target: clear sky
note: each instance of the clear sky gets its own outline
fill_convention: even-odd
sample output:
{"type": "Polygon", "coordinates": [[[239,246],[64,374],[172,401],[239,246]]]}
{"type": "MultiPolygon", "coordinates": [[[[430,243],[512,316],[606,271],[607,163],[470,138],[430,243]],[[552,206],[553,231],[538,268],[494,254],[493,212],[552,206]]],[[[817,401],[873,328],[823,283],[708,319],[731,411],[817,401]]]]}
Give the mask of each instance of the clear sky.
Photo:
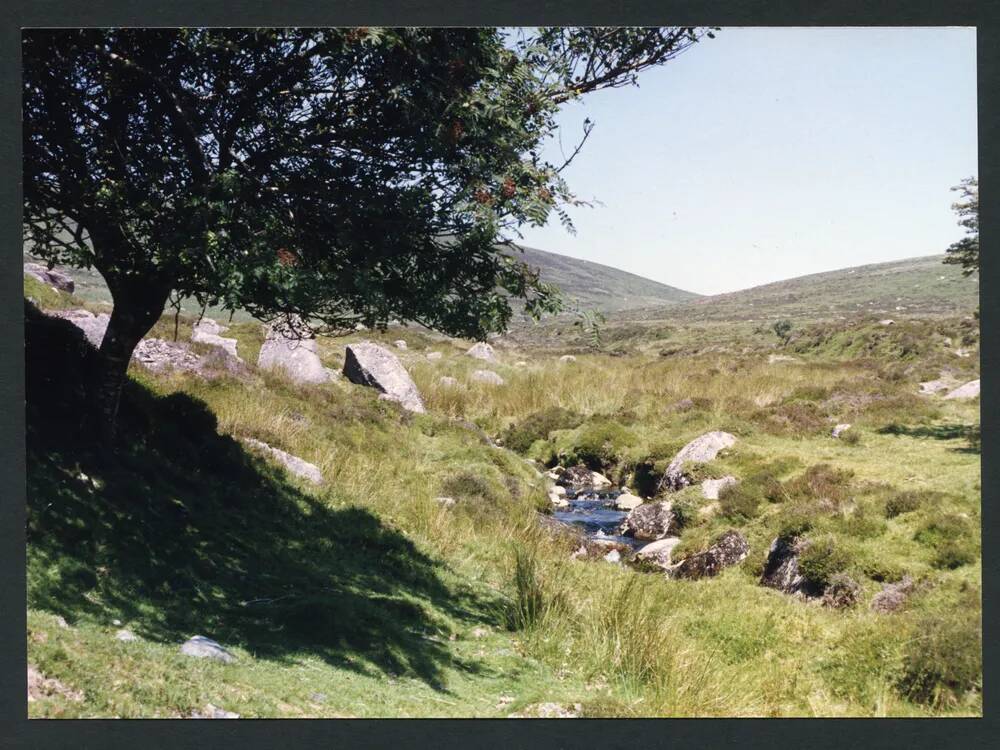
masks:
{"type": "MultiPolygon", "coordinates": [[[[546,228],[525,230],[524,244],[621,268],[683,289],[706,294],[726,292],[814,272],[938,253],[963,234],[950,207],[956,196],[949,188],[977,171],[976,41],[974,28],[724,28],[666,65],[640,75],[639,87],[600,91],[561,111],[562,149],[570,154],[586,116],[597,124],[589,141],[564,174],[579,198],[599,200],[603,205],[570,210],[578,235],[568,234],[554,218],[546,228]]],[[[552,162],[561,163],[560,145],[552,140],[546,153],[552,162]]]]}

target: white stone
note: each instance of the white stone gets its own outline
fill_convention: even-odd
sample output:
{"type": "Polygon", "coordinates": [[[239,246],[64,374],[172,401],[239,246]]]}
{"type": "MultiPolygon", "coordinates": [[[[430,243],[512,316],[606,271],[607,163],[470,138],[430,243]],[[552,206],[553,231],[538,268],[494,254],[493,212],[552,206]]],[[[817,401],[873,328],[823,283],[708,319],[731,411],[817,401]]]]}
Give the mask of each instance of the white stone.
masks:
{"type": "Polygon", "coordinates": [[[407,350],[408,346],[405,340],[399,339],[401,340],[395,340],[393,343],[396,348],[400,350],[407,350]]]}
{"type": "Polygon", "coordinates": [[[980,395],[980,380],[977,379],[964,384],[953,390],[944,396],[945,399],[967,399],[978,398],[980,395]]]}
{"type": "Polygon", "coordinates": [[[492,385],[504,385],[504,381],[502,377],[494,371],[488,370],[476,370],[472,372],[471,377],[474,380],[492,385]]]}
{"type": "Polygon", "coordinates": [[[387,349],[373,342],[366,341],[355,344],[347,345],[343,373],[351,382],[375,388],[411,412],[424,413],[426,409],[416,385],[396,356],[387,349]]]}
{"type": "Polygon", "coordinates": [[[130,631],[126,629],[121,629],[116,632],[115,636],[116,640],[123,642],[134,642],[138,640],[137,636],[136,636],[130,631]]]}
{"type": "Polygon", "coordinates": [[[573,355],[567,355],[563,355],[559,357],[559,361],[565,363],[577,362],[577,358],[573,355]]]}
{"type": "Polygon", "coordinates": [[[283,465],[292,474],[317,484],[322,483],[323,479],[322,473],[318,467],[302,459],[253,438],[246,438],[245,443],[269,455],[283,465]]]}
{"type": "Polygon", "coordinates": [[[316,340],[311,338],[296,338],[292,331],[281,325],[270,326],[258,357],[258,367],[262,369],[282,371],[296,383],[327,383],[330,378],[318,355],[318,346],[316,340]]]}
{"type": "Polygon", "coordinates": [[[180,649],[181,653],[198,658],[206,658],[218,660],[228,664],[234,661],[236,657],[218,643],[210,639],[203,636],[198,635],[191,638],[183,644],[180,649]]]}
{"type": "Polygon", "coordinates": [[[458,381],[456,378],[449,376],[443,376],[439,378],[439,384],[443,386],[447,386],[452,387],[458,386],[458,381]]]}
{"type": "Polygon", "coordinates": [[[593,488],[600,489],[607,488],[612,486],[612,482],[606,477],[598,472],[592,471],[591,474],[591,483],[593,488]]]}
{"type": "Polygon", "coordinates": [[[100,348],[111,317],[105,313],[95,314],[83,309],[70,310],[56,311],[52,315],[69,321],[83,332],[88,341],[96,348],[100,348]]]}
{"type": "Polygon", "coordinates": [[[483,342],[478,342],[466,351],[466,355],[487,361],[496,361],[494,349],[490,344],[483,342]]]}
{"type": "Polygon", "coordinates": [[[433,351],[426,354],[426,358],[429,360],[440,360],[442,357],[442,353],[438,351],[433,351]]]}
{"type": "Polygon", "coordinates": [[[892,325],[896,322],[895,321],[891,319],[884,319],[879,321],[879,324],[885,326],[892,325]]]}
{"type": "Polygon", "coordinates": [[[927,381],[919,383],[920,389],[920,393],[926,395],[931,395],[943,390],[950,390],[954,385],[943,379],[939,379],[937,380],[927,381]]]}
{"type": "Polygon", "coordinates": [[[703,497],[710,500],[718,500],[720,492],[726,487],[738,485],[738,480],[734,477],[728,475],[718,479],[707,479],[702,482],[701,488],[703,497]]]}
{"type": "Polygon", "coordinates": [[[671,555],[672,551],[682,540],[678,537],[666,537],[662,539],[654,541],[640,548],[636,553],[636,558],[640,560],[654,562],[664,567],[671,565],[671,555]]]}
{"type": "Polygon", "coordinates": [[[603,559],[608,562],[613,563],[619,563],[621,558],[619,550],[613,549],[606,554],[603,559]]]}
{"type": "Polygon", "coordinates": [[[668,484],[675,488],[682,483],[683,466],[687,461],[702,463],[714,460],[720,451],[735,445],[736,439],[732,434],[720,431],[714,431],[702,435],[686,444],[675,456],[668,466],[661,484],[668,484]]]}
{"type": "Polygon", "coordinates": [[[831,433],[833,438],[838,438],[846,431],[851,428],[851,424],[845,423],[837,424],[833,429],[831,433]]]}
{"type": "Polygon", "coordinates": [[[624,492],[616,497],[615,504],[616,509],[624,511],[629,511],[637,507],[643,503],[643,499],[628,492],[624,492]]]}
{"type": "Polygon", "coordinates": [[[218,333],[228,330],[211,319],[204,318],[193,328],[191,341],[218,347],[242,363],[237,351],[238,340],[234,338],[224,338],[218,333]]]}

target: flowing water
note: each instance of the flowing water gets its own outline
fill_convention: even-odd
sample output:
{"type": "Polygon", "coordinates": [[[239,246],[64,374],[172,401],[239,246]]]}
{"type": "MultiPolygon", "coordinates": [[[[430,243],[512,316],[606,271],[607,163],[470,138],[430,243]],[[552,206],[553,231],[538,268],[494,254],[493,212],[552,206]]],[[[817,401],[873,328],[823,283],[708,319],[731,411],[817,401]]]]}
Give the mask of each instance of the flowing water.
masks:
{"type": "Polygon", "coordinates": [[[624,543],[636,549],[646,543],[627,536],[622,536],[618,532],[627,512],[615,509],[615,501],[620,493],[616,490],[600,491],[590,489],[582,491],[574,496],[568,491],[566,498],[570,503],[568,507],[555,510],[553,517],[558,521],[580,527],[588,537],[598,540],[606,540],[624,543]]]}

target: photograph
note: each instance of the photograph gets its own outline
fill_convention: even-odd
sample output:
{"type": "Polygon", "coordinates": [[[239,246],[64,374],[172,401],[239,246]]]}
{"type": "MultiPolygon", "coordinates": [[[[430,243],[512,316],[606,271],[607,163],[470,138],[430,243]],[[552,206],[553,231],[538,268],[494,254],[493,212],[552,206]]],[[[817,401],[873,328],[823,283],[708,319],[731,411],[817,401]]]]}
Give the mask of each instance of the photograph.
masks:
{"type": "Polygon", "coordinates": [[[26,662],[27,719],[284,719],[983,718],[978,35],[975,26],[50,26],[20,27],[20,209],[22,213],[26,624],[26,662]]]}

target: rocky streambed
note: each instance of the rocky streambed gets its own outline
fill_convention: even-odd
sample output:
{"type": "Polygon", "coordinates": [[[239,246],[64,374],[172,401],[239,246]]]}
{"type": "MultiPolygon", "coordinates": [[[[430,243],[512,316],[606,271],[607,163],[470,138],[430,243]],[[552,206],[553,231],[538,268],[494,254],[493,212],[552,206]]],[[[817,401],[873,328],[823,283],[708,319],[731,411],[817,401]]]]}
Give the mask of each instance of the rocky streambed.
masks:
{"type": "Polygon", "coordinates": [[[622,492],[616,489],[587,488],[576,492],[568,490],[564,498],[568,504],[554,511],[552,516],[562,523],[579,528],[587,538],[611,547],[617,544],[626,545],[636,550],[648,543],[619,533],[628,512],[617,508],[617,501],[622,492]]]}

